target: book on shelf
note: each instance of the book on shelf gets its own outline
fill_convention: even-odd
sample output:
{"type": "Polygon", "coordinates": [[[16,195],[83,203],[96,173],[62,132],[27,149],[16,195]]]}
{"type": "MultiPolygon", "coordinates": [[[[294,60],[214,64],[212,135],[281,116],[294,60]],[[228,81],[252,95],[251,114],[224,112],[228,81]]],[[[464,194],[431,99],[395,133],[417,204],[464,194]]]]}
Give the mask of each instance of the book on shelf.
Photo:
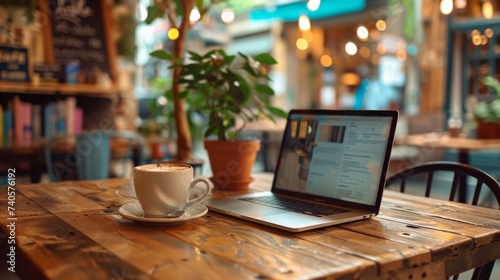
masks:
{"type": "Polygon", "coordinates": [[[30,102],[21,101],[19,97],[15,96],[9,104],[9,108],[13,109],[8,111],[8,108],[1,108],[0,113],[0,145],[5,146],[9,143],[19,145],[28,145],[44,137],[51,137],[59,135],[71,135],[81,133],[83,125],[83,109],[80,107],[76,107],[76,99],[71,98],[48,103],[44,105],[30,102]]]}
{"type": "Polygon", "coordinates": [[[79,133],[82,130],[83,114],[82,108],[76,107],[76,100],[69,99],[47,104],[44,108],[44,137],[52,137],[58,135],[71,135],[79,133]]]}
{"type": "Polygon", "coordinates": [[[82,132],[83,128],[83,109],[79,107],[76,107],[75,111],[74,124],[74,132],[75,134],[79,134],[82,132]]]}
{"type": "Polygon", "coordinates": [[[56,120],[55,107],[54,103],[48,103],[44,108],[44,117],[43,121],[44,125],[44,137],[52,137],[56,135],[56,125],[55,127],[56,120]]]}
{"type": "Polygon", "coordinates": [[[1,104],[0,105],[0,146],[3,146],[3,132],[4,134],[3,129],[4,131],[3,124],[3,108],[1,104]]]}
{"type": "Polygon", "coordinates": [[[67,130],[67,121],[66,116],[67,118],[66,111],[66,102],[64,101],[57,101],[55,105],[56,123],[56,134],[58,135],[62,135],[66,134],[67,130]]]}
{"type": "Polygon", "coordinates": [[[23,128],[23,133],[22,144],[28,145],[32,143],[32,103],[27,102],[23,102],[22,104],[22,108],[23,128]]]}
{"type": "Polygon", "coordinates": [[[69,135],[74,135],[75,131],[75,127],[76,99],[74,96],[70,96],[65,99],[65,112],[66,116],[65,119],[66,129],[66,133],[69,135]]]}
{"type": "Polygon", "coordinates": [[[14,139],[16,144],[22,144],[23,136],[23,127],[24,123],[23,118],[23,103],[20,99],[20,97],[16,95],[13,99],[14,129],[14,139]]]}
{"type": "Polygon", "coordinates": [[[13,115],[12,110],[11,110],[7,108],[3,110],[3,118],[2,116],[3,122],[3,138],[2,142],[3,146],[7,146],[11,145],[13,138],[13,115]]]}
{"type": "Polygon", "coordinates": [[[32,137],[35,142],[36,142],[42,138],[42,106],[39,104],[33,104],[32,109],[32,137]]]}

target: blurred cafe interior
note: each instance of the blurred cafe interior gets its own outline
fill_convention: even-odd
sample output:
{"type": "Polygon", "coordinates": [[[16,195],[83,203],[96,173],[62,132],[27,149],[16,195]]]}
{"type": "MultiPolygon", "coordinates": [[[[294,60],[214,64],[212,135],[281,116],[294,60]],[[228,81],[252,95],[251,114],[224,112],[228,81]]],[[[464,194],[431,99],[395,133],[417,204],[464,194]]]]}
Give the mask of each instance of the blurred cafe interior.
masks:
{"type": "MultiPolygon", "coordinates": [[[[172,99],[167,94],[173,83],[170,62],[151,55],[155,50],[173,51],[177,41],[183,40],[185,51],[203,53],[213,49],[223,49],[230,55],[240,53],[250,57],[267,52],[278,62],[265,69],[274,95],[268,99],[271,104],[286,111],[296,108],[353,109],[396,109],[400,114],[396,138],[425,133],[470,139],[500,137],[483,135],[480,128],[481,118],[500,124],[500,106],[494,106],[500,87],[495,84],[499,74],[500,2],[491,0],[356,0],[346,1],[324,0],[257,0],[203,1],[202,10],[196,7],[190,12],[189,29],[183,35],[168,19],[169,15],[148,0],[117,0],[92,2],[83,8],[69,1],[1,1],[0,6],[0,104],[2,109],[1,170],[16,167],[28,183],[50,180],[45,167],[44,140],[58,134],[75,134],[85,130],[106,129],[135,132],[146,139],[146,161],[176,158],[177,148],[172,99]],[[19,121],[27,113],[29,120],[19,121]],[[78,31],[68,23],[79,25],[78,31]]],[[[265,154],[259,153],[255,171],[272,171],[281,138],[283,120],[261,122],[247,125],[242,134],[266,136],[265,154]]],[[[424,153],[422,148],[401,144],[394,148],[391,168],[397,170],[410,163],[432,160],[459,161],[460,150],[443,148],[424,153]]],[[[478,148],[467,154],[467,162],[486,170],[496,178],[500,177],[500,158],[497,149],[478,148]]],[[[194,156],[203,159],[207,157],[202,144],[203,126],[207,125],[205,116],[187,106],[194,156]]],[[[209,167],[205,164],[200,172],[210,174],[209,167]]]]}

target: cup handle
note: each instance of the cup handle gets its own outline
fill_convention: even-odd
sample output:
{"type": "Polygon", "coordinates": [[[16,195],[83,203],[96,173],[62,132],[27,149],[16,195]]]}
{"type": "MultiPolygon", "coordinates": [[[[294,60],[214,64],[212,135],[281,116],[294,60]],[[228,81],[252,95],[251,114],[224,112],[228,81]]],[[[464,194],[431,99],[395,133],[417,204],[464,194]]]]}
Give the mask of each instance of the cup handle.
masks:
{"type": "Polygon", "coordinates": [[[200,202],[206,198],[211,192],[212,188],[211,189],[211,184],[209,180],[204,178],[198,178],[194,180],[193,180],[190,185],[190,194],[196,185],[201,182],[205,184],[206,189],[204,193],[200,196],[191,200],[188,200],[184,207],[184,210],[200,202]]]}

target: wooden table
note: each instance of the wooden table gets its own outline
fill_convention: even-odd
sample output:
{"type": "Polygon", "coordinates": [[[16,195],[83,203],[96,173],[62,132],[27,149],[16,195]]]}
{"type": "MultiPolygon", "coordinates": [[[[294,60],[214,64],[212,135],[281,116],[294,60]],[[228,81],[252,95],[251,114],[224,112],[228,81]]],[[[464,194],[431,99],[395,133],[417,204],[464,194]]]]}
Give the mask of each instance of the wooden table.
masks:
{"type": "MultiPolygon", "coordinates": [[[[422,148],[421,153],[428,155],[434,153],[434,149],[455,149],[458,153],[458,162],[470,164],[470,160],[469,153],[472,152],[488,149],[493,149],[500,148],[500,139],[477,139],[458,137],[451,137],[445,132],[435,132],[433,133],[417,134],[396,138],[394,142],[395,145],[399,145],[412,146],[422,148]]],[[[466,201],[467,194],[465,186],[465,178],[462,177],[461,180],[459,196],[459,201],[466,201]]]]}
{"type": "MultiPolygon", "coordinates": [[[[385,192],[380,214],[376,218],[301,233],[293,234],[212,212],[204,216],[179,225],[147,225],[131,221],[116,214],[121,205],[134,201],[133,187],[130,179],[112,179],[114,180],[69,182],[15,186],[15,216],[9,216],[7,188],[1,188],[0,205],[0,223],[7,236],[15,236],[15,269],[18,274],[27,279],[225,279],[305,279],[326,277],[348,279],[440,279],[500,258],[500,211],[457,203],[418,197],[389,191],[385,192]],[[15,222],[15,230],[6,226],[15,222]]],[[[249,191],[269,188],[272,178],[268,175],[255,175],[257,179],[249,191]]],[[[214,196],[225,196],[244,193],[215,191],[214,196]]],[[[3,247],[1,255],[5,258],[7,249],[3,247]]]]}

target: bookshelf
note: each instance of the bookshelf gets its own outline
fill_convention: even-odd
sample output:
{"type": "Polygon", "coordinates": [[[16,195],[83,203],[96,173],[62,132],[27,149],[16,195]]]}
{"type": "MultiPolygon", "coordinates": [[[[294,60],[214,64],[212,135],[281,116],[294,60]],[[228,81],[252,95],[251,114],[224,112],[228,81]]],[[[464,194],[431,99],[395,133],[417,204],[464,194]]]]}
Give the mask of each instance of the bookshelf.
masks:
{"type": "Polygon", "coordinates": [[[115,87],[104,87],[89,85],[74,85],[64,84],[42,85],[33,85],[28,83],[0,82],[0,105],[3,113],[10,111],[10,124],[6,124],[5,114],[2,118],[2,139],[0,139],[0,149],[6,149],[17,146],[31,146],[41,138],[62,134],[74,134],[74,117],[79,118],[80,123],[76,132],[86,129],[114,129],[113,103],[119,95],[119,90],[115,87]],[[63,128],[58,128],[51,132],[45,128],[50,126],[50,113],[59,114],[58,118],[65,123],[63,128]],[[28,139],[20,139],[19,131],[15,132],[15,125],[23,117],[23,126],[27,126],[33,135],[28,135],[28,139]],[[6,130],[10,125],[12,130],[10,136],[6,130]],[[38,121],[38,128],[32,126],[38,121]]]}
{"type": "Polygon", "coordinates": [[[20,32],[9,32],[9,40],[0,35],[0,46],[3,52],[9,54],[0,59],[0,104],[2,111],[0,115],[0,184],[2,175],[8,168],[17,168],[30,175],[32,183],[38,181],[40,173],[44,170],[43,148],[47,136],[66,134],[72,134],[71,128],[68,132],[68,124],[74,123],[76,128],[78,114],[81,114],[81,130],[108,129],[115,129],[115,106],[120,97],[120,90],[117,86],[117,54],[115,42],[112,35],[113,23],[111,15],[113,8],[113,1],[100,0],[92,1],[56,1],[42,0],[37,2],[37,8],[41,11],[40,16],[35,18],[39,27],[37,36],[25,36],[29,41],[18,40],[27,28],[16,23],[9,27],[20,32]],[[75,114],[69,113],[57,117],[65,122],[64,129],[60,129],[51,135],[47,135],[47,110],[50,106],[59,107],[65,111],[72,112],[79,108],[81,113],[75,114]],[[22,117],[22,133],[13,131],[16,124],[14,107],[28,113],[22,117]],[[4,111],[11,111],[11,121],[12,130],[5,139],[4,111]],[[25,123],[25,119],[31,120],[30,124],[25,123]],[[68,12],[72,20],[68,21],[68,12]],[[110,84],[103,87],[99,84],[110,84]]]}
{"type": "Polygon", "coordinates": [[[116,86],[105,87],[96,85],[74,84],[46,84],[35,85],[32,83],[1,82],[0,82],[0,94],[10,94],[14,93],[25,94],[57,95],[72,95],[85,96],[104,97],[111,98],[117,95],[119,91],[116,86]]]}
{"type": "MultiPolygon", "coordinates": [[[[29,176],[31,182],[38,182],[44,168],[44,160],[43,151],[47,134],[47,108],[51,106],[63,108],[64,112],[61,117],[68,123],[68,114],[64,111],[72,106],[74,112],[79,107],[81,111],[81,126],[78,130],[115,129],[113,108],[115,100],[119,97],[120,92],[116,86],[104,87],[93,85],[76,85],[64,84],[34,85],[30,83],[0,82],[0,103],[2,110],[2,117],[0,145],[0,169],[15,168],[20,173],[29,176]],[[14,103],[29,104],[26,110],[30,110],[29,117],[23,116],[23,119],[30,118],[31,122],[26,123],[29,132],[25,135],[26,130],[23,125],[22,134],[15,134],[16,117],[14,110],[14,103]],[[10,135],[6,134],[5,115],[3,114],[6,110],[11,112],[11,128],[10,135]],[[38,128],[34,127],[38,121],[38,128]]],[[[66,123],[61,130],[56,128],[49,136],[77,133],[75,126],[69,131],[66,123]]],[[[69,119],[76,124],[75,116],[69,119]]]]}

